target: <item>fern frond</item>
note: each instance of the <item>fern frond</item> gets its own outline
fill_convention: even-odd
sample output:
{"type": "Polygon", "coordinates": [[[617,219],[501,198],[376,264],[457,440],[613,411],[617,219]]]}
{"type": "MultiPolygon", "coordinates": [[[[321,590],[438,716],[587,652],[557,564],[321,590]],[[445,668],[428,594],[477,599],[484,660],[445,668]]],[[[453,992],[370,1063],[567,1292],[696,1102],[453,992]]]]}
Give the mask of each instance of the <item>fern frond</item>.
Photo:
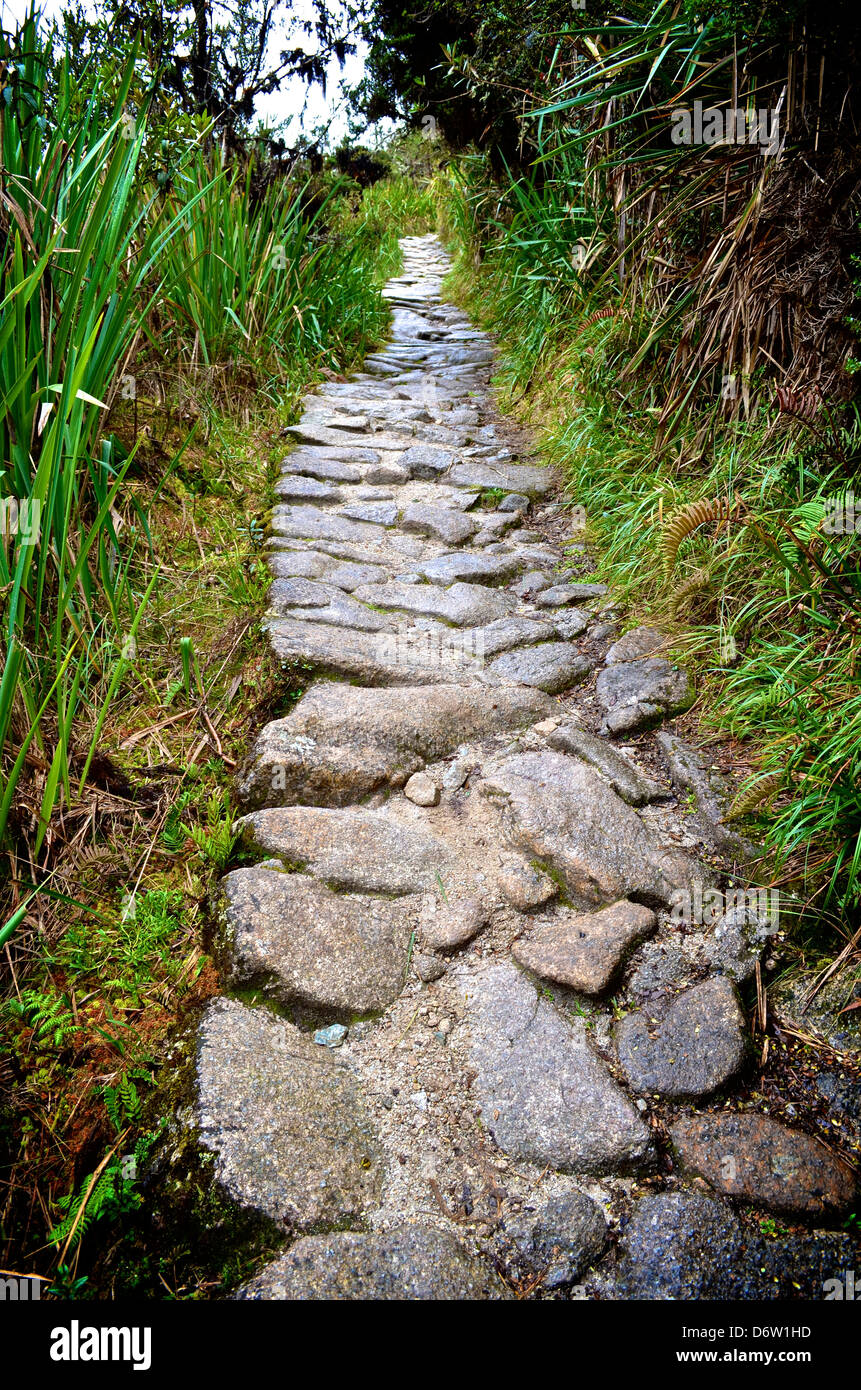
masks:
{"type": "Polygon", "coordinates": [[[704,567],[696,570],[681,584],[673,596],[670,607],[673,617],[677,617],[685,602],[695,594],[709,587],[711,582],[711,571],[704,567]]]}
{"type": "Polygon", "coordinates": [[[785,774],[781,771],[758,778],[744,786],[734,800],[727,814],[726,819],[736,819],[746,815],[765,803],[772,801],[779,791],[785,774]]]}
{"type": "Polygon", "coordinates": [[[673,567],[680,544],[696,529],[708,521],[727,521],[740,514],[741,503],[737,496],[734,502],[726,496],[726,498],[704,499],[688,504],[668,519],[664,526],[663,537],[665,571],[669,572],[673,567]]]}

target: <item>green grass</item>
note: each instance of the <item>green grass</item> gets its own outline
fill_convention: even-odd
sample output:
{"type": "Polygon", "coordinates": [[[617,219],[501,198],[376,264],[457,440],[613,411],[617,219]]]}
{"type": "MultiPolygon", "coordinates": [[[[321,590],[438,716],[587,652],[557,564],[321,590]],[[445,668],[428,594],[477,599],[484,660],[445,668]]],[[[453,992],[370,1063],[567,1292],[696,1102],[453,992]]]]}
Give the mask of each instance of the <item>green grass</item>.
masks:
{"type": "Polygon", "coordinates": [[[827,501],[851,485],[861,457],[861,422],[853,410],[812,429],[781,416],[760,384],[758,408],[750,419],[726,417],[716,383],[714,396],[689,407],[683,425],[669,441],[659,424],[665,398],[661,359],[641,355],[652,327],[642,302],[605,299],[607,316],[597,317],[601,297],[576,293],[565,276],[550,273],[561,262],[559,197],[555,187],[496,191],[496,216],[490,216],[486,177],[475,160],[438,183],[447,234],[458,256],[452,291],[503,344],[498,383],[503,401],[540,427],[543,451],[561,469],[568,505],[585,508],[587,535],[604,581],[610,584],[633,620],[663,622],[675,638],[674,649],[697,673],[699,692],[696,714],[708,733],[738,740],[750,783],[779,774],[777,793],[743,828],[766,839],[776,880],[798,885],[814,911],[855,921],[861,904],[861,706],[857,675],[861,621],[861,548],[858,534],[832,535],[823,527],[827,501]],[[691,502],[739,498],[739,514],[729,522],[706,522],[685,534],[669,569],[665,557],[669,522],[691,502]]]}

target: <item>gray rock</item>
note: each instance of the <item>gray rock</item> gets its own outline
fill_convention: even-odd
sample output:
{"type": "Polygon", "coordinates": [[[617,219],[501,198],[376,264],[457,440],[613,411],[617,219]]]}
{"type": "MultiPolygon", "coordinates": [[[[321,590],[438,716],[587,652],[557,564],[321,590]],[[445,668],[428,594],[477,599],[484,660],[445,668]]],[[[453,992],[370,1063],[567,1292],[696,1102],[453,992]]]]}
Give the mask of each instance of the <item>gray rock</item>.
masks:
{"type": "Polygon", "coordinates": [[[546,572],[538,570],[532,570],[523,575],[516,584],[512,586],[512,591],[520,598],[527,599],[549,587],[551,581],[546,572]]]}
{"type": "Polygon", "coordinates": [[[547,642],[505,653],[492,662],[489,669],[492,674],[524,685],[537,687],[551,694],[559,693],[584,680],[591,669],[589,660],[566,643],[547,642]]]}
{"type": "Polygon", "coordinates": [[[515,512],[521,509],[528,507],[530,499],[525,494],[510,493],[502,498],[498,506],[498,510],[504,512],[515,512]]]}
{"type": "Polygon", "coordinates": [[[301,578],[276,579],[269,591],[270,613],[279,616],[288,616],[300,621],[305,619],[338,627],[348,627],[358,631],[378,632],[391,630],[391,622],[382,615],[369,609],[336,587],[301,578]]]}
{"type": "Polygon", "coordinates": [[[693,692],[687,673],[679,668],[673,668],[663,657],[623,662],[608,667],[599,673],[596,688],[597,699],[606,711],[603,732],[624,732],[644,728],[687,707],[693,699],[693,692]]]}
{"type": "Polygon", "coordinates": [[[673,784],[681,793],[693,793],[697,810],[688,824],[699,832],[706,843],[712,844],[716,849],[747,855],[752,849],[742,838],[722,824],[724,809],[729,796],[729,787],[725,778],[715,769],[709,766],[709,753],[696,749],[668,731],[658,731],[655,738],[671,776],[673,784]]]}
{"type": "Polygon", "coordinates": [[[202,1147],[214,1155],[215,1180],[241,1208],[255,1210],[285,1229],[307,1230],[320,1224],[355,1220],[379,1200],[383,1171],[383,1156],[352,1076],[329,1054],[289,1024],[262,1009],[252,1009],[235,1000],[220,998],[207,1003],[197,1034],[195,1118],[202,1147]]]}
{"type": "Polygon", "coordinates": [[[454,455],[448,450],[427,445],[417,445],[407,449],[398,459],[399,464],[412,478],[435,481],[448,471],[454,461],[454,455]]]}
{"type": "Polygon", "coordinates": [[[318,503],[335,503],[342,497],[338,487],[301,475],[285,475],[275,484],[275,491],[278,496],[289,501],[312,501],[318,503]]]}
{"type": "Polygon", "coordinates": [[[604,660],[607,665],[641,659],[651,655],[662,648],[668,640],[666,635],[649,626],[639,626],[626,632],[621,638],[608,649],[604,660]]]}
{"type": "Polygon", "coordinates": [[[465,898],[439,904],[434,900],[427,904],[421,918],[421,933],[423,945],[429,949],[437,951],[451,951],[473,939],[487,925],[491,915],[491,904],[473,898],[465,898]],[[427,910],[432,906],[434,910],[427,910]]]}
{"type": "Polygon", "coordinates": [[[282,475],[295,475],[308,476],[329,482],[358,483],[361,477],[360,471],[348,460],[363,461],[372,465],[379,461],[379,456],[375,451],[367,449],[345,449],[318,450],[311,448],[299,448],[287,457],[281,464],[282,475]]]}
{"type": "Polygon", "coordinates": [[[429,776],[423,772],[417,772],[410,777],[404,787],[404,794],[410,801],[419,806],[430,807],[437,805],[440,799],[440,786],[429,776]]]}
{"type": "Polygon", "coordinates": [[[677,851],[665,849],[637,815],[587,767],[562,754],[551,751],[516,755],[485,766],[481,791],[498,805],[510,843],[547,863],[560,874],[576,904],[588,909],[631,896],[658,904],[669,902],[675,892],[690,884],[696,875],[701,882],[706,872],[677,851]]]}
{"type": "Polygon", "coordinates": [[[273,534],[295,539],[326,539],[359,542],[370,544],[380,543],[385,534],[383,528],[328,512],[311,505],[279,505],[273,509],[271,525],[273,534]]]}
{"type": "Polygon", "coordinates": [[[504,1233],[514,1244],[530,1272],[543,1274],[541,1281],[545,1288],[555,1289],[571,1283],[601,1254],[607,1239],[606,1219],[598,1205],[584,1193],[573,1191],[532,1200],[521,1211],[504,1220],[504,1233]]]}
{"type": "Polygon", "coordinates": [[[582,1023],[569,1024],[511,964],[504,963],[488,966],[477,975],[463,975],[462,987],[467,1003],[471,1064],[477,1072],[475,1084],[484,1122],[499,1146],[514,1158],[563,1171],[602,1173],[637,1167],[649,1153],[650,1136],[638,1114],[591,1048],[582,1023]]]}
{"type": "Polygon", "coordinates": [[[607,989],[628,953],[655,928],[655,914],[641,905],[622,900],[596,913],[582,915],[559,908],[551,919],[539,922],[527,936],[519,938],[513,949],[515,959],[534,974],[583,993],[597,995],[607,989]]]}
{"type": "Polygon", "coordinates": [[[511,905],[520,912],[528,912],[543,905],[557,895],[559,891],[558,886],[550,876],[525,861],[506,864],[496,875],[497,886],[511,905]]]}
{"type": "Polygon", "coordinates": [[[292,578],[320,579],[330,568],[332,563],[329,557],[307,550],[298,551],[281,551],[271,554],[267,560],[274,577],[283,579],[292,578]]]}
{"type": "Polygon", "coordinates": [[[505,1299],[512,1297],[493,1269],[465,1250],[449,1232],[422,1226],[401,1226],[394,1231],[361,1233],[345,1232],[304,1237],[242,1287],[236,1298],[258,1300],[433,1301],[505,1299]]]}
{"type": "Polygon", "coordinates": [[[412,962],[419,979],[425,982],[432,982],[440,978],[446,973],[447,967],[446,960],[437,955],[425,953],[418,953],[413,956],[412,962]]]}
{"type": "Polygon", "coordinates": [[[499,618],[509,612],[514,602],[509,595],[478,584],[456,583],[443,590],[432,584],[410,584],[394,581],[386,584],[362,586],[353,594],[356,599],[383,609],[408,612],[437,618],[457,626],[479,626],[499,618]]]}
{"type": "Polygon", "coordinates": [[[257,867],[235,870],[221,881],[227,904],[219,946],[224,971],[230,984],[264,983],[270,995],[281,1002],[344,1017],[383,1009],[395,999],[405,983],[409,939],[417,917],[418,899],[403,897],[394,900],[333,892],[307,875],[257,867]]]}
{"type": "Polygon", "coordinates": [[[604,596],[608,591],[607,586],[602,584],[568,582],[565,586],[573,601],[583,601],[604,596]]]}
{"type": "Polygon", "coordinates": [[[468,581],[490,585],[505,583],[518,571],[520,564],[516,556],[506,555],[502,556],[470,553],[459,553],[437,557],[421,563],[417,568],[418,574],[432,584],[445,585],[458,581],[468,581]]]}
{"type": "Polygon", "coordinates": [[[562,583],[553,585],[537,594],[534,601],[538,606],[553,608],[563,606],[581,598],[580,586],[562,583]]]}
{"type": "Polygon", "coordinates": [[[622,751],[571,723],[562,724],[547,737],[549,746],[582,759],[602,772],[613,788],[624,801],[633,806],[641,806],[665,794],[660,786],[642,774],[622,751]]]}
{"type": "Polygon", "coordinates": [[[487,463],[467,462],[456,464],[447,475],[446,482],[454,486],[472,489],[487,490],[501,487],[516,491],[532,499],[544,496],[553,486],[554,478],[551,469],[500,462],[487,463]]]}
{"type": "Polygon", "coordinates": [[[548,624],[524,617],[512,616],[496,620],[480,628],[464,631],[464,639],[471,642],[472,649],[486,658],[492,657],[500,652],[550,639],[553,635],[553,628],[548,624]]]}
{"type": "Polygon", "coordinates": [[[365,472],[365,478],[368,483],[375,484],[405,484],[409,479],[409,474],[407,470],[393,460],[386,460],[370,466],[365,472]]]}
{"type": "Polygon", "coordinates": [[[311,620],[320,612],[330,616],[329,610],[307,610],[302,619],[275,619],[267,625],[272,648],[283,669],[297,673],[304,685],[312,673],[336,677],[365,686],[425,686],[433,684],[470,683],[479,665],[459,633],[453,633],[451,641],[440,637],[432,650],[428,649],[427,632],[389,634],[356,630],[311,620]]]}
{"type": "Polygon", "coordinates": [[[554,614],[551,619],[555,633],[560,638],[564,640],[570,640],[579,636],[585,631],[589,624],[589,615],[579,608],[568,608],[567,610],[554,614]]]}
{"type": "Polygon", "coordinates": [[[745,1243],[739,1222],[724,1204],[702,1194],[681,1192],[650,1194],[641,1199],[622,1237],[622,1253],[614,1293],[620,1299],[684,1300],[725,1299],[742,1296],[738,1285],[744,1285],[745,1243]]]}
{"type": "Polygon", "coordinates": [[[652,1193],[641,1199],[622,1237],[620,1260],[615,1281],[603,1291],[604,1295],[624,1300],[820,1300],[827,1295],[828,1281],[851,1267],[857,1258],[851,1237],[818,1231],[777,1240],[752,1238],[724,1202],[697,1192],[652,1193]]]}
{"type": "Polygon", "coordinates": [[[398,506],[393,502],[363,502],[341,508],[340,515],[352,519],[385,527],[393,527],[398,521],[398,506]]]}
{"type": "Polygon", "coordinates": [[[694,987],[673,999],[654,1004],[643,1011],[630,1014],[623,1018],[617,1028],[617,1045],[620,1064],[633,1089],[678,1098],[698,1098],[709,1094],[721,1087],[739,1071],[747,1055],[747,1034],[745,1017],[734,987],[727,978],[716,977],[694,987]]]}
{"type": "Polygon", "coordinates": [[[236,783],[240,799],[249,809],[278,804],[344,805],[357,800],[386,785],[403,786],[413,773],[451,753],[469,738],[527,725],[551,711],[550,699],[541,693],[524,687],[488,689],[450,685],[381,689],[369,689],[323,682],[312,687],[286,718],[266,725],[236,783]]]}
{"type": "Polygon", "coordinates": [[[351,593],[361,585],[373,583],[384,582],[388,575],[384,566],[367,563],[359,563],[348,561],[334,565],[326,575],[326,583],[351,593]]]}
{"type": "Polygon", "coordinates": [[[449,856],[443,843],[423,829],[402,826],[386,819],[380,812],[362,808],[343,809],[302,806],[289,806],[260,810],[239,820],[236,827],[249,847],[280,858],[286,866],[299,869],[334,888],[401,895],[435,886],[436,872],[445,867],[449,856]]]}
{"type": "Polygon", "coordinates": [[[473,519],[454,509],[417,503],[409,506],[404,510],[401,520],[401,525],[404,530],[435,537],[447,545],[457,545],[469,539],[476,531],[476,523],[473,519]]]}
{"type": "Polygon", "coordinates": [[[861,1052],[861,1009],[846,1010],[848,1005],[861,1001],[861,973],[851,964],[819,987],[818,975],[815,971],[794,972],[769,991],[769,1002],[772,1013],[804,1033],[812,1033],[824,1039],[834,1050],[855,1054],[861,1052]]]}

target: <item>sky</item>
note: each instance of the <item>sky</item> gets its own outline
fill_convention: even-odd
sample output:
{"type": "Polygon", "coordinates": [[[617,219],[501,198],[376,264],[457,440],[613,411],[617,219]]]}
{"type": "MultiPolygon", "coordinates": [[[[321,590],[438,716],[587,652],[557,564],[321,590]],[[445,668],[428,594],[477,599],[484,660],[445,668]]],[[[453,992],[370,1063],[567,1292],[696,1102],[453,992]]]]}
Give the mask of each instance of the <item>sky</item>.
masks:
{"type": "MultiPolygon", "coordinates": [[[[347,133],[349,122],[341,87],[355,85],[363,74],[367,46],[357,39],[358,52],[347,59],[343,71],[335,60],[329,65],[326,97],[317,86],[309,88],[300,80],[284,81],[280,91],[259,99],[255,114],[268,123],[278,124],[286,120],[285,137],[289,146],[303,132],[310,133],[320,122],[329,123],[329,143],[334,146],[347,133]]],[[[22,19],[29,8],[29,0],[0,0],[0,14],[4,28],[9,28],[22,19]]],[[[364,132],[359,138],[364,143],[373,145],[392,129],[392,123],[387,121],[364,132]]],[[[40,0],[39,7],[47,17],[54,17],[63,11],[63,0],[40,0]]],[[[311,17],[312,9],[306,0],[293,0],[290,9],[300,18],[311,17]]],[[[275,55],[284,44],[284,26],[282,21],[271,44],[275,55]]],[[[314,40],[305,40],[312,52],[314,40]]],[[[87,9],[97,9],[98,5],[88,4],[87,9]]]]}

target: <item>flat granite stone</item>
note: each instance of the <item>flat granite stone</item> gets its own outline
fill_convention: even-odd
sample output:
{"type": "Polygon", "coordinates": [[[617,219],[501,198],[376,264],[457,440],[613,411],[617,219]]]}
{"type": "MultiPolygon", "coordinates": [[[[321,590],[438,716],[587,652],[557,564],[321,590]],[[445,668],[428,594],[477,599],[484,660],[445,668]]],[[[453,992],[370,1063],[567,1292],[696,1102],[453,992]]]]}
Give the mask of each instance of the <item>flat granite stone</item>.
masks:
{"type": "Polygon", "coordinates": [[[607,650],[604,663],[608,665],[642,659],[661,649],[667,641],[666,634],[647,626],[640,626],[628,631],[607,650]]]}
{"type": "Polygon", "coordinates": [[[288,867],[297,868],[333,888],[401,895],[435,887],[436,873],[445,867],[449,857],[445,845],[427,830],[402,826],[386,819],[380,812],[363,808],[347,809],[298,806],[262,809],[238,820],[236,828],[248,848],[280,858],[288,867]]]}
{"type": "Polygon", "coordinates": [[[342,495],[337,487],[314,478],[297,474],[282,476],[275,485],[275,492],[281,498],[288,501],[310,501],[323,504],[338,502],[342,495]]]}
{"type": "Polygon", "coordinates": [[[231,985],[265,983],[268,993],[284,1004],[298,1003],[332,1018],[379,1011],[394,1001],[405,983],[409,941],[417,916],[419,898],[388,898],[334,892],[309,876],[256,866],[233,871],[221,881],[227,904],[219,952],[225,974],[231,985]]]}
{"type": "Polygon", "coordinates": [[[602,772],[618,795],[631,806],[640,806],[666,794],[658,784],[639,771],[625,754],[608,742],[593,735],[569,722],[559,726],[546,738],[550,747],[575,756],[595,767],[602,772]]]}
{"type": "Polygon", "coordinates": [[[616,1276],[601,1285],[601,1296],[623,1300],[669,1300],[691,1302],[706,1300],[796,1300],[819,1301],[829,1296],[829,1280],[846,1297],[845,1271],[851,1270],[857,1257],[857,1244],[847,1234],[818,1231],[776,1239],[752,1236],[724,1201],[694,1191],[651,1193],[640,1200],[621,1238],[616,1276]]]}
{"type": "Polygon", "coordinates": [[[375,451],[367,449],[339,449],[319,450],[311,448],[299,448],[283,460],[281,466],[282,475],[293,475],[308,476],[325,482],[346,483],[358,483],[361,479],[361,472],[350,460],[372,464],[379,462],[379,456],[375,451]]]}
{"type": "Polygon", "coordinates": [[[391,630],[391,622],[383,615],[375,612],[334,586],[300,578],[276,579],[269,591],[269,612],[278,616],[288,616],[296,620],[308,619],[315,622],[370,632],[383,632],[391,630]]]}
{"type": "Polygon", "coordinates": [[[432,684],[471,683],[480,669],[480,661],[473,655],[474,649],[462,640],[458,630],[439,638],[430,650],[426,632],[388,633],[361,631],[314,620],[319,615],[330,616],[327,610],[307,610],[301,616],[269,620],[267,624],[272,649],[283,669],[297,673],[305,685],[310,673],[328,675],[366,686],[426,686],[432,684]]]}
{"type": "Polygon", "coordinates": [[[240,1289],[235,1297],[246,1300],[433,1301],[508,1299],[513,1296],[492,1268],[464,1249],[450,1232],[421,1226],[402,1226],[392,1232],[346,1232],[303,1237],[240,1289]]]}
{"type": "Polygon", "coordinates": [[[457,510],[451,508],[415,503],[405,509],[401,518],[401,526],[403,530],[434,537],[448,545],[459,545],[474,535],[478,525],[474,519],[457,510]]]}
{"type": "Polygon", "coordinates": [[[498,806],[509,842],[558,871],[577,906],[590,908],[632,897],[657,905],[669,903],[674,894],[708,878],[705,868],[677,850],[665,848],[632,808],[626,805],[589,767],[559,752],[520,753],[485,765],[480,791],[498,806]]]}
{"type": "Polygon", "coordinates": [[[578,914],[559,908],[552,919],[540,923],[525,937],[521,937],[513,946],[513,955],[520,964],[535,974],[583,993],[597,996],[607,988],[629,952],[654,929],[656,918],[651,909],[623,900],[596,913],[578,914]]]}
{"type": "Polygon", "coordinates": [[[709,1094],[721,1087],[741,1069],[748,1052],[746,1020],[734,986],[726,977],[714,977],[671,999],[657,1002],[642,1011],[629,1014],[621,1020],[616,1031],[619,1062],[632,1088],[640,1092],[652,1092],[663,1096],[695,1099],[709,1094]]]}
{"type": "Polygon", "coordinates": [[[561,583],[552,585],[535,595],[534,602],[541,607],[555,608],[563,606],[581,597],[580,586],[561,583]]]}
{"type": "Polygon", "coordinates": [[[411,478],[433,481],[437,480],[448,471],[454,461],[454,454],[447,450],[429,445],[416,445],[405,450],[397,460],[399,466],[405,470],[411,478]]]}
{"type": "Polygon", "coordinates": [[[480,490],[503,488],[520,493],[533,500],[545,495],[553,487],[554,475],[550,469],[502,462],[463,462],[455,465],[447,475],[446,482],[454,486],[480,490]]]}
{"type": "Polygon", "coordinates": [[[837,1158],[822,1142],[801,1132],[790,1129],[769,1117],[751,1112],[741,1113],[725,1111],[687,1116],[670,1127],[670,1137],[682,1167],[702,1177],[726,1196],[779,1212],[798,1213],[819,1217],[829,1214],[841,1215],[851,1209],[858,1195],[855,1177],[848,1163],[837,1158]]]}
{"type": "Polygon", "coordinates": [[[568,1023],[511,963],[486,965],[479,974],[464,974],[458,983],[467,1005],[470,1064],[477,1074],[474,1084],[484,1123],[498,1145],[513,1158],[562,1171],[602,1173],[634,1169],[644,1161],[650,1151],[650,1136],[637,1111],[592,1049],[582,1022],[568,1023]]]}
{"type": "Polygon", "coordinates": [[[505,898],[517,911],[525,913],[543,905],[559,894],[559,887],[551,877],[524,860],[519,862],[508,862],[495,874],[495,883],[505,898]]]}
{"type": "Polygon", "coordinates": [[[466,581],[489,585],[498,585],[506,582],[520,569],[520,563],[516,555],[503,556],[460,552],[455,554],[438,556],[417,566],[416,573],[433,584],[446,585],[458,581],[466,581]]]}
{"type": "Polygon", "coordinates": [[[503,654],[491,663],[489,670],[491,674],[526,685],[536,687],[552,694],[568,689],[584,680],[591,670],[591,663],[567,643],[545,642],[503,654]]]}
{"type": "Polygon", "coordinates": [[[287,717],[265,725],[236,781],[240,802],[249,810],[268,805],[343,805],[354,802],[387,785],[402,787],[413,773],[448,755],[471,738],[525,726],[548,714],[553,706],[545,694],[525,687],[493,688],[451,684],[373,689],[324,681],[311,687],[287,717]]]}
{"type": "Polygon", "coordinates": [[[383,1173],[382,1151],[363,1104],[356,1081],[328,1052],[314,1045],[309,1037],[265,1009],[253,1009],[235,1000],[220,998],[208,1001],[199,1026],[197,1043],[195,1118],[201,1145],[215,1156],[215,1180],[240,1207],[257,1211],[284,1229],[301,1230],[357,1219],[379,1200],[383,1173]]]}
{"type": "Polygon", "coordinates": [[[382,565],[346,561],[335,565],[325,575],[326,583],[348,592],[352,592],[362,585],[371,583],[384,582],[388,576],[387,570],[382,565]]]}
{"type": "Polygon", "coordinates": [[[602,732],[620,733],[648,727],[669,715],[685,709],[693,700],[693,690],[687,673],[662,658],[624,661],[607,667],[599,673],[596,685],[597,699],[606,711],[602,732]]]}
{"type": "Polygon", "coordinates": [[[478,584],[456,583],[443,590],[432,584],[411,584],[393,581],[385,584],[362,586],[354,592],[355,598],[376,607],[434,617],[457,626],[479,626],[504,616],[515,605],[511,595],[478,584]]]}
{"type": "Polygon", "coordinates": [[[552,624],[556,636],[564,640],[571,640],[581,635],[587,628],[592,620],[589,614],[578,608],[573,607],[547,615],[548,619],[552,624]]]}
{"type": "Polygon", "coordinates": [[[365,522],[353,520],[311,505],[296,504],[277,506],[273,509],[271,525],[274,534],[294,539],[337,540],[379,545],[385,536],[385,528],[365,522]]]}
{"type": "Polygon", "coordinates": [[[470,641],[472,649],[486,658],[514,648],[548,640],[554,635],[553,627],[549,624],[525,617],[511,616],[496,620],[481,627],[464,631],[464,640],[470,641]]]}
{"type": "Polygon", "coordinates": [[[274,552],[268,557],[268,565],[274,576],[281,579],[295,578],[318,579],[329,573],[332,563],[331,559],[314,551],[303,549],[286,551],[288,550],[274,552]]]}
{"type": "Polygon", "coordinates": [[[424,906],[421,917],[421,936],[424,947],[437,951],[451,951],[473,939],[488,923],[492,914],[492,904],[475,898],[464,898],[440,904],[431,898],[424,906]]]}
{"type": "Polygon", "coordinates": [[[355,520],[389,528],[396,525],[398,518],[398,506],[393,502],[362,502],[346,506],[341,508],[339,515],[355,520]]]}

